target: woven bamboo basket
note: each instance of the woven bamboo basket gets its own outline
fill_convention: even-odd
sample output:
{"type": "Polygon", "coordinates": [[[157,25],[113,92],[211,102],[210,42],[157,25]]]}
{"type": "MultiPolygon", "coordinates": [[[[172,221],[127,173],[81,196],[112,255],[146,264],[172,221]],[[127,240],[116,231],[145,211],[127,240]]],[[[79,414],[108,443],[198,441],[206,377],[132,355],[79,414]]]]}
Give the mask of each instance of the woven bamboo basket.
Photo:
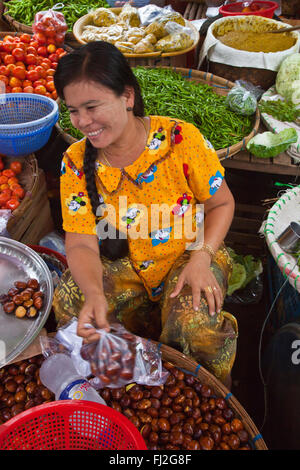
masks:
{"type": "MultiPolygon", "coordinates": [[[[212,74],[190,69],[182,68],[172,68],[177,72],[183,75],[188,80],[194,81],[198,83],[211,85],[215,92],[220,95],[226,96],[231,88],[234,86],[234,83],[221,77],[212,74]]],[[[257,109],[253,119],[253,127],[251,132],[238,143],[226,148],[218,150],[217,153],[220,161],[232,156],[246,148],[246,145],[251,138],[255,136],[258,131],[260,122],[260,114],[258,108],[257,109]]],[[[57,122],[56,127],[66,142],[70,144],[75,143],[77,140],[73,137],[65,132],[57,122]]]]}
{"type": "Polygon", "coordinates": [[[163,360],[171,363],[175,366],[199,378],[201,382],[210,386],[214,391],[216,396],[224,398],[227,402],[229,406],[235,414],[235,417],[239,419],[243,422],[244,426],[250,437],[252,445],[255,450],[267,450],[267,447],[260,433],[250,417],[243,407],[228,389],[217,379],[203,367],[195,362],[195,361],[169,346],[156,343],[161,351],[163,360]]]}
{"type": "MultiPolygon", "coordinates": [[[[155,65],[148,62],[151,59],[161,63],[161,59],[166,58],[176,58],[179,56],[184,56],[191,51],[196,48],[200,38],[198,30],[189,22],[185,20],[186,24],[193,32],[193,37],[194,41],[192,46],[182,50],[174,52],[169,52],[161,53],[161,51],[142,54],[136,54],[132,53],[128,54],[124,53],[124,56],[128,59],[131,66],[138,65],[155,65]]],[[[83,16],[77,20],[73,27],[73,33],[75,37],[80,44],[87,44],[87,42],[81,39],[82,31],[84,26],[90,24],[92,15],[88,14],[83,16]]],[[[122,8],[110,8],[111,11],[117,15],[121,12],[122,8]]]]}
{"type": "Polygon", "coordinates": [[[291,221],[300,222],[299,214],[300,200],[300,185],[285,192],[276,202],[269,211],[265,222],[263,225],[264,229],[263,230],[268,247],[278,267],[285,278],[288,278],[289,283],[300,293],[300,267],[297,265],[295,257],[283,251],[280,245],[278,244],[277,239],[281,234],[289,225],[291,221]]]}

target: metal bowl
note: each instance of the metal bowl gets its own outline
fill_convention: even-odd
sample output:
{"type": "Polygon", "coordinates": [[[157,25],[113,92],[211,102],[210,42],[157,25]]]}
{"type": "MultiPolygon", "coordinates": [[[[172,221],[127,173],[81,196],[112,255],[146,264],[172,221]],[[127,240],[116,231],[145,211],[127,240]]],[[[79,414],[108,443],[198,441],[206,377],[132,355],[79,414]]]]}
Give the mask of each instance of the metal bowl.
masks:
{"type": "Polygon", "coordinates": [[[12,361],[31,344],[32,341],[36,338],[43,327],[49,315],[51,309],[53,296],[53,283],[50,271],[43,259],[37,253],[27,246],[19,242],[4,237],[0,237],[0,295],[6,294],[11,287],[13,287],[15,281],[26,281],[30,278],[36,278],[40,285],[40,289],[44,294],[44,301],[43,306],[38,315],[33,319],[25,317],[21,319],[12,314],[6,314],[0,303],[0,368],[12,361]]]}

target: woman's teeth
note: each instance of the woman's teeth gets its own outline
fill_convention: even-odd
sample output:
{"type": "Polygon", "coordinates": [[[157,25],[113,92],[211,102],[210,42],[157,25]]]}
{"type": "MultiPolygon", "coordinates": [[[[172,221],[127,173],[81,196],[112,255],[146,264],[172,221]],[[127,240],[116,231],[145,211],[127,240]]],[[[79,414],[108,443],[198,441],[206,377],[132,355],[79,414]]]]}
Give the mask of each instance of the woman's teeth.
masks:
{"type": "Polygon", "coordinates": [[[91,132],[87,134],[88,137],[92,137],[96,136],[102,132],[102,129],[99,130],[94,132],[91,132]]]}

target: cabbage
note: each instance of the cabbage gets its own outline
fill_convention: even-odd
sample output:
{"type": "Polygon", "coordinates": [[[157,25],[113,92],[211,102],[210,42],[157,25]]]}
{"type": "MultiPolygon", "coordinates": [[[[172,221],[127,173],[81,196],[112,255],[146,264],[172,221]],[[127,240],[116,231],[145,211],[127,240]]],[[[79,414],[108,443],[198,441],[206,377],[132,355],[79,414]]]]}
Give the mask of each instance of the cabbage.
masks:
{"type": "Polygon", "coordinates": [[[267,158],[274,157],[283,152],[293,143],[296,143],[298,139],[297,131],[293,128],[287,128],[276,134],[268,131],[263,133],[258,134],[254,137],[247,143],[246,147],[249,152],[257,157],[263,158],[267,158]]]}
{"type": "Polygon", "coordinates": [[[236,86],[231,89],[226,98],[225,102],[230,108],[232,110],[238,114],[247,115],[252,115],[256,111],[257,103],[256,97],[252,93],[241,86],[236,86]]]}
{"type": "Polygon", "coordinates": [[[295,104],[300,103],[300,53],[294,53],[284,59],[281,64],[278,71],[275,84],[277,92],[287,100],[295,104]]]}

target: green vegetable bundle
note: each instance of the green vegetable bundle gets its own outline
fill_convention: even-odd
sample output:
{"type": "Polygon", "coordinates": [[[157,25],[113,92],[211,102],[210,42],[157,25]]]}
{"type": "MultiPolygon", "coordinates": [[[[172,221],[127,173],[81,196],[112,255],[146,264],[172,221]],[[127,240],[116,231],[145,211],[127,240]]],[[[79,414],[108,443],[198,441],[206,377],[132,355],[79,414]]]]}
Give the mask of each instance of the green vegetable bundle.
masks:
{"type": "Polygon", "coordinates": [[[300,109],[297,109],[295,105],[289,102],[284,101],[280,100],[261,100],[258,106],[261,113],[265,113],[272,116],[276,119],[283,122],[293,122],[300,118],[300,109]]]}
{"type": "Polygon", "coordinates": [[[141,88],[145,106],[145,114],[168,116],[175,118],[184,120],[195,125],[205,137],[209,140],[216,150],[229,147],[239,142],[252,131],[252,119],[248,116],[242,116],[235,113],[228,108],[226,104],[226,97],[216,94],[211,86],[187,80],[180,74],[170,69],[157,68],[151,69],[147,69],[143,67],[137,67],[133,69],[141,88]]]}
{"type": "Polygon", "coordinates": [[[255,96],[252,93],[241,86],[234,86],[229,92],[226,99],[226,103],[229,107],[231,109],[238,114],[247,115],[249,116],[255,113],[257,105],[257,101],[255,96]]]}
{"type": "MultiPolygon", "coordinates": [[[[45,11],[53,7],[58,2],[55,0],[12,0],[3,3],[8,10],[4,13],[7,14],[17,21],[28,26],[33,25],[35,14],[40,11],[45,11]]],[[[64,14],[66,22],[68,26],[68,31],[72,31],[74,23],[82,16],[86,15],[90,10],[102,7],[109,7],[109,4],[104,0],[68,0],[60,11],[64,14]]]]}

